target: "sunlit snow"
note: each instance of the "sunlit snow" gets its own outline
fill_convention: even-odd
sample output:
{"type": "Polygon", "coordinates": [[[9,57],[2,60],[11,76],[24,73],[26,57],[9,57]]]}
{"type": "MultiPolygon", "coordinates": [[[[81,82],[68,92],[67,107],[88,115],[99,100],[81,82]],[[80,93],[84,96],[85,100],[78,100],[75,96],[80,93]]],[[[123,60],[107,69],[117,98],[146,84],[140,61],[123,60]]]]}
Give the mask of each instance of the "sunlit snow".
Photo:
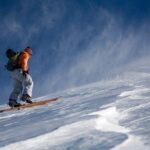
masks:
{"type": "MultiPolygon", "coordinates": [[[[136,72],[125,73],[121,76],[110,80],[106,80],[81,87],[67,90],[62,92],[55,93],[50,95],[34,99],[34,101],[43,100],[52,97],[59,97],[59,100],[44,106],[4,113],[0,113],[0,149],[5,150],[15,150],[13,149],[26,150],[32,149],[39,150],[111,150],[128,150],[132,149],[141,150],[150,150],[150,100],[149,102],[150,94],[150,75],[149,73],[134,71],[136,72]]],[[[1,108],[8,107],[5,105],[0,105],[1,108]]]]}

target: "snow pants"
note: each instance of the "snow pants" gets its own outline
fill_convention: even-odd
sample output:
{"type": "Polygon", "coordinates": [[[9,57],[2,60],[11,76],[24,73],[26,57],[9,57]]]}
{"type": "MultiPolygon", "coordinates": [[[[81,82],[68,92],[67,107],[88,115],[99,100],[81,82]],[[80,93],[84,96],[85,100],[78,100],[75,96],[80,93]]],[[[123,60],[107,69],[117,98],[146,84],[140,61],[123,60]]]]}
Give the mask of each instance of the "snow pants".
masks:
{"type": "Polygon", "coordinates": [[[17,69],[11,72],[11,76],[13,80],[14,84],[13,85],[13,90],[9,98],[10,99],[16,100],[20,99],[20,97],[24,94],[28,94],[31,98],[32,96],[33,82],[32,78],[28,73],[26,77],[24,75],[23,77],[22,71],[21,69],[17,69]]]}

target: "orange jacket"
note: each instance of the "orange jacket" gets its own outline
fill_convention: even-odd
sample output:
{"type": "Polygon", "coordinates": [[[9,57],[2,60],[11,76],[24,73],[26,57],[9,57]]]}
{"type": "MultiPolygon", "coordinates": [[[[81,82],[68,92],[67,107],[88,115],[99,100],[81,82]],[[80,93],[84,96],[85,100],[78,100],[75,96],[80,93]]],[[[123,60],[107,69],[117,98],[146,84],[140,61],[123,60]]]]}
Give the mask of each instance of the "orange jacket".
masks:
{"type": "Polygon", "coordinates": [[[28,52],[24,51],[22,52],[21,53],[19,57],[18,64],[21,68],[22,70],[23,71],[28,71],[29,68],[28,63],[30,56],[30,54],[28,52]]]}

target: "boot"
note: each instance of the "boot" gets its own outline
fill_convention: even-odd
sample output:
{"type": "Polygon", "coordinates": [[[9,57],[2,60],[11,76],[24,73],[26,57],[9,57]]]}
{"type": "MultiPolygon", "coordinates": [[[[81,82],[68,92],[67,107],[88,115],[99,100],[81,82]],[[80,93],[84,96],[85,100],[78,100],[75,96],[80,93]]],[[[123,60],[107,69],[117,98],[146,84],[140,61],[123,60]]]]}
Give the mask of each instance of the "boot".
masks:
{"type": "Polygon", "coordinates": [[[9,101],[8,105],[11,107],[20,107],[22,105],[16,101],[17,100],[9,99],[9,101]]]}
{"type": "Polygon", "coordinates": [[[34,103],[31,101],[31,97],[27,94],[23,94],[22,98],[20,99],[23,101],[29,103],[34,103]]]}

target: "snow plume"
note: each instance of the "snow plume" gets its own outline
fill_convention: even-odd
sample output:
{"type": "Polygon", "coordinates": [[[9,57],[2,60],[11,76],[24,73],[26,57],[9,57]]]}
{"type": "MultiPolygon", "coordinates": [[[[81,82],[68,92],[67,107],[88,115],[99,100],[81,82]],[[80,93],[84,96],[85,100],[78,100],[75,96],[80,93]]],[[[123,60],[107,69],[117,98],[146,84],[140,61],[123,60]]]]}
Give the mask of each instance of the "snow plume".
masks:
{"type": "MultiPolygon", "coordinates": [[[[0,31],[1,29],[0,45],[0,49],[4,50],[7,48],[12,48],[17,50],[21,50],[27,46],[31,46],[33,50],[33,56],[31,60],[31,65],[30,72],[32,75],[35,83],[34,96],[37,97],[55,91],[62,90],[67,88],[74,87],[100,80],[109,78],[125,70],[129,63],[136,62],[138,58],[148,56],[149,52],[149,22],[143,19],[141,22],[133,18],[125,19],[125,13],[128,14],[128,12],[135,4],[129,9],[124,8],[124,12],[119,13],[119,9],[115,9],[117,5],[110,2],[112,9],[109,8],[109,4],[102,0],[102,2],[85,0],[72,0],[68,1],[64,0],[59,1],[51,0],[31,0],[30,3],[26,1],[21,1],[19,2],[14,0],[13,2],[1,2],[1,10],[4,15],[1,18],[0,31]]],[[[6,80],[2,87],[10,88],[10,80],[6,80]]],[[[6,91],[2,99],[7,98],[10,92],[6,91]]],[[[4,61],[4,53],[2,52],[0,59],[4,61]]],[[[2,79],[6,76],[6,72],[2,71],[2,79]]],[[[6,62],[2,62],[1,66],[6,62]]]]}
{"type": "Polygon", "coordinates": [[[45,66],[49,66],[47,71],[44,76],[44,79],[37,84],[39,85],[43,84],[43,88],[37,88],[38,93],[40,92],[45,94],[51,91],[61,90],[67,88],[74,87],[104,79],[108,79],[115,75],[119,74],[120,72],[125,71],[130,64],[134,62],[138,61],[138,59],[144,57],[149,54],[149,44],[148,40],[150,37],[146,32],[148,31],[148,24],[144,24],[136,27],[132,24],[127,26],[124,25],[121,16],[115,16],[105,9],[99,8],[97,12],[93,12],[91,16],[86,18],[80,11],[71,18],[70,19],[66,27],[60,33],[59,37],[56,37],[55,41],[52,40],[47,52],[41,56],[44,59],[43,64],[39,69],[42,71],[44,70],[45,66]],[[53,61],[51,61],[46,57],[47,53],[55,57],[53,61]]]}

